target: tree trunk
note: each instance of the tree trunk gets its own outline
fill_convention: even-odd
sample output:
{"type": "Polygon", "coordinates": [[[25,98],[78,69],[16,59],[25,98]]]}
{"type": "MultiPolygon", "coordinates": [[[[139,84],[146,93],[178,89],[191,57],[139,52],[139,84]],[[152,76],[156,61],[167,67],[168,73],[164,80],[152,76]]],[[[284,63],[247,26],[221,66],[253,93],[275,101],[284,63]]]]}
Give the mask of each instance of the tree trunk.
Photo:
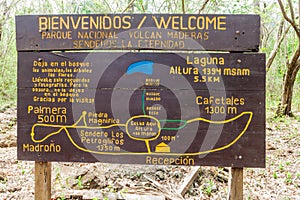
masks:
{"type": "MultiPolygon", "coordinates": [[[[283,2],[282,4],[282,0],[277,0],[281,10],[283,16],[286,21],[289,22],[297,36],[298,43],[298,47],[297,48],[287,65],[287,71],[285,76],[284,79],[283,94],[282,95],[281,102],[278,107],[277,112],[276,111],[277,116],[284,115],[286,115],[293,116],[291,106],[292,104],[293,88],[297,74],[299,70],[300,66],[300,35],[299,24],[296,23],[296,20],[293,8],[292,0],[287,0],[290,13],[290,18],[288,15],[285,8],[283,2]]],[[[298,1],[298,8],[300,11],[300,1],[298,1]]],[[[299,22],[300,24],[300,20],[299,18],[299,22]]]]}
{"type": "Polygon", "coordinates": [[[276,111],[277,116],[287,115],[289,116],[293,116],[291,107],[292,107],[293,88],[297,74],[300,68],[299,66],[300,64],[299,62],[297,62],[297,66],[289,66],[286,74],[284,78],[283,93],[281,98],[281,102],[278,107],[277,112],[276,111]]]}

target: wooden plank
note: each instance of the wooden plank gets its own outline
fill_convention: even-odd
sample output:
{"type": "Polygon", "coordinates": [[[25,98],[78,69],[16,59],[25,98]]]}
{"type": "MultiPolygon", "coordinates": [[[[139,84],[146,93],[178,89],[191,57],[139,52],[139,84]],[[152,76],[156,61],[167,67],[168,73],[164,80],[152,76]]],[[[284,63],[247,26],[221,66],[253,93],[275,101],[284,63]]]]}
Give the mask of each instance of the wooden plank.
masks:
{"type": "Polygon", "coordinates": [[[51,198],[51,162],[35,162],[35,200],[50,200],[51,198]]]}
{"type": "Polygon", "coordinates": [[[230,170],[229,188],[228,197],[227,199],[230,200],[243,200],[243,168],[235,168],[233,166],[230,170]]]}
{"type": "Polygon", "coordinates": [[[189,187],[193,184],[194,180],[198,177],[200,166],[196,166],[198,167],[192,167],[190,171],[184,179],[183,183],[180,185],[179,190],[178,188],[180,194],[183,196],[184,196],[187,191],[188,191],[189,187]]]}
{"type": "Polygon", "coordinates": [[[145,85],[145,76],[160,81],[158,85],[165,86],[158,89],[171,90],[209,90],[228,91],[232,90],[249,91],[265,91],[265,58],[264,54],[258,53],[247,54],[239,53],[229,54],[231,53],[134,53],[98,52],[89,53],[79,52],[75,53],[37,52],[19,52],[18,83],[18,88],[33,88],[35,84],[42,83],[38,85],[41,88],[63,88],[67,89],[75,87],[77,88],[108,89],[116,88],[121,89],[141,89],[147,87],[147,89],[157,89],[158,87],[156,83],[145,85]],[[84,78],[89,82],[88,85],[81,83],[76,85],[69,83],[76,78],[84,78]],[[121,80],[123,84],[116,84],[121,80]]]}
{"type": "Polygon", "coordinates": [[[220,53],[204,54],[199,53],[189,54],[155,53],[121,53],[101,52],[93,53],[19,52],[18,81],[18,158],[26,160],[47,161],[110,162],[117,163],[158,164],[231,166],[235,167],[252,166],[261,167],[265,165],[264,149],[265,127],[265,79],[264,58],[263,54],[239,54],[220,53]],[[213,68],[217,79],[210,82],[194,82],[197,76],[211,76],[213,68]],[[236,74],[237,69],[249,69],[242,73],[236,74]],[[193,58],[194,65],[186,61],[193,58]]]}
{"type": "Polygon", "coordinates": [[[165,196],[159,195],[160,196],[156,195],[138,194],[132,194],[126,193],[119,196],[122,196],[119,198],[126,200],[164,200],[166,199],[165,196]]]}
{"type": "Polygon", "coordinates": [[[158,182],[152,178],[147,175],[144,174],[143,177],[147,179],[149,181],[159,190],[169,199],[176,200],[184,200],[184,199],[177,191],[172,188],[168,187],[165,186],[167,185],[163,185],[158,182]]]}
{"type": "MultiPolygon", "coordinates": [[[[136,191],[135,193],[127,192],[108,192],[104,194],[104,193],[99,190],[91,189],[83,189],[81,190],[68,190],[67,194],[65,196],[65,200],[74,200],[75,198],[79,200],[88,200],[97,199],[101,200],[105,199],[122,200],[164,200],[166,199],[164,195],[160,194],[157,192],[140,192],[136,191]]],[[[60,200],[60,197],[56,197],[55,200],[60,200]]]]}
{"type": "Polygon", "coordinates": [[[155,49],[159,50],[163,49],[168,50],[212,50],[235,51],[258,51],[260,28],[260,17],[257,15],[211,15],[171,14],[95,14],[91,15],[41,15],[19,16],[16,17],[17,48],[19,51],[54,50],[106,49],[155,49]]]}

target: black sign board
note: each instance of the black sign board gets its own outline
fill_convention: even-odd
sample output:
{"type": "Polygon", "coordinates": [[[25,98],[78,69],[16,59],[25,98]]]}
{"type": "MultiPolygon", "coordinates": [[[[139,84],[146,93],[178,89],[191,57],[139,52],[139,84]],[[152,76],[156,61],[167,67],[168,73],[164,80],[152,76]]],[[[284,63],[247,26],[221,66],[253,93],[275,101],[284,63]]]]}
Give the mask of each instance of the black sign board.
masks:
{"type": "MultiPolygon", "coordinates": [[[[18,159],[25,160],[48,161],[109,162],[116,163],[176,165],[204,165],[242,167],[265,167],[265,55],[258,53],[247,54],[237,53],[143,53],[113,52],[18,52],[18,159]]],[[[38,16],[28,16],[23,19],[35,18],[38,16]]],[[[140,21],[141,15],[135,15],[140,21]]],[[[47,43],[39,43],[45,47],[47,43]]],[[[52,43],[48,43],[52,49],[52,43]]]]}
{"type": "Polygon", "coordinates": [[[50,50],[71,50],[94,49],[152,49],[157,50],[161,49],[174,50],[212,50],[235,51],[258,51],[259,44],[260,24],[260,19],[258,15],[203,15],[163,14],[95,14],[91,15],[42,15],[16,16],[17,34],[17,47],[18,51],[50,50]]]}

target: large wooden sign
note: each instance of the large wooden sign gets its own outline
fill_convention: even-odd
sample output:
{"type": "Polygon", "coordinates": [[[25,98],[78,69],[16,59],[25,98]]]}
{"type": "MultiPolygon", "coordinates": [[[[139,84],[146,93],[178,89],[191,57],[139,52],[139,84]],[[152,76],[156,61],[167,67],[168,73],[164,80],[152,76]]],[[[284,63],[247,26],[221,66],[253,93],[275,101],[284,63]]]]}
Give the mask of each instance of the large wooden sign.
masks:
{"type": "Polygon", "coordinates": [[[259,43],[260,23],[260,19],[258,15],[207,15],[157,14],[153,15],[149,14],[119,14],[95,15],[42,15],[16,16],[17,34],[17,51],[51,50],[112,49],[157,49],[180,50],[212,50],[235,51],[258,51],[259,43]]]}
{"type": "MultiPolygon", "coordinates": [[[[265,59],[264,54],[254,53],[250,54],[234,53],[142,53],[115,52],[18,52],[18,159],[41,161],[64,161],[130,163],[157,165],[204,165],[242,167],[265,167],[265,59]]],[[[51,42],[42,42],[41,45],[53,48],[51,42]]],[[[226,16],[226,23],[232,17],[226,16]]],[[[22,42],[18,40],[19,48],[22,42]]],[[[139,14],[136,19],[142,18],[139,14]]],[[[226,25],[226,30],[231,29],[226,25]]],[[[54,39],[53,44],[58,44],[54,39]]],[[[31,17],[25,17],[25,21],[31,17]]]]}

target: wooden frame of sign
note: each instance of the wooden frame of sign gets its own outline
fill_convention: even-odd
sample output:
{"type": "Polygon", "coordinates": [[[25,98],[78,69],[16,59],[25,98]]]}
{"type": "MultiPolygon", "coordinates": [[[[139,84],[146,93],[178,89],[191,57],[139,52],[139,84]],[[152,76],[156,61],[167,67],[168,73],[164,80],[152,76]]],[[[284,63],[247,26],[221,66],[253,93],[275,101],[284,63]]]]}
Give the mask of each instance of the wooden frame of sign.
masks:
{"type": "MultiPolygon", "coordinates": [[[[36,181],[35,199],[51,199],[51,161],[84,162],[104,162],[153,165],[216,166],[231,167],[228,199],[243,199],[243,167],[265,167],[265,54],[257,53],[259,46],[260,17],[256,15],[205,15],[131,14],[95,15],[33,15],[16,17],[16,30],[18,58],[18,159],[36,161],[35,170],[36,181]],[[145,50],[142,52],[132,53],[127,50],[145,50]],[[79,50],[90,50],[85,52],[79,50]]],[[[194,179],[198,170],[196,168],[180,190],[182,194],[194,179]]]]}

